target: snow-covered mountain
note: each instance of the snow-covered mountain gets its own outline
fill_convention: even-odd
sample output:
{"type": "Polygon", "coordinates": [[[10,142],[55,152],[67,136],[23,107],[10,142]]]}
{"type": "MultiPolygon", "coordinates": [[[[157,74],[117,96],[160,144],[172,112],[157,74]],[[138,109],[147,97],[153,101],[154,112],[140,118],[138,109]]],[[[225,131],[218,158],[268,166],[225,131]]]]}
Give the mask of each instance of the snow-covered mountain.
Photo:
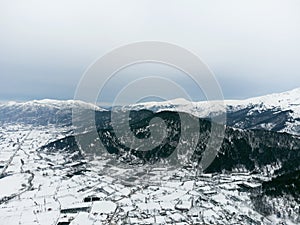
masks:
{"type": "Polygon", "coordinates": [[[26,123],[38,125],[56,124],[65,125],[69,125],[72,120],[72,109],[75,108],[79,109],[92,110],[103,111],[105,110],[93,104],[81,101],[75,100],[55,100],[45,99],[43,100],[38,100],[23,102],[9,102],[0,104],[0,122],[5,123],[26,123]]]}
{"type": "MultiPolygon", "coordinates": [[[[165,122],[159,131],[159,136],[167,135],[160,145],[147,152],[123,145],[121,141],[132,141],[128,132],[119,139],[116,135],[110,120],[110,112],[91,104],[73,100],[67,101],[45,100],[20,103],[12,102],[0,104],[0,212],[3,224],[41,224],[45,221],[51,224],[213,224],[299,224],[300,178],[300,139],[292,135],[261,130],[244,130],[227,127],[222,145],[215,159],[207,169],[205,174],[200,174],[191,164],[178,169],[168,168],[167,164],[153,167],[152,163],[160,157],[166,159],[177,146],[195,151],[194,158],[198,159],[206,147],[210,134],[211,121],[199,119],[200,132],[196,147],[183,135],[179,138],[181,130],[188,129],[190,138],[194,139],[198,137],[199,127],[192,123],[182,128],[179,114],[185,114],[186,118],[192,114],[203,117],[218,113],[221,109],[218,104],[206,102],[188,102],[182,98],[167,102],[151,102],[122,107],[128,110],[147,109],[164,112],[155,113],[145,110],[131,112],[130,122],[133,134],[141,139],[148,138],[154,125],[148,122],[160,116],[165,122]],[[53,125],[70,125],[73,107],[81,109],[97,111],[95,115],[99,136],[94,137],[93,132],[69,133],[70,127],[53,125]],[[93,149],[100,153],[97,143],[100,139],[104,152],[112,153],[95,156],[93,149]],[[76,137],[82,138],[87,148],[82,155],[82,149],[77,144],[76,137]],[[141,165],[140,161],[151,163],[151,170],[141,165]],[[167,112],[177,110],[188,113],[167,112]]],[[[226,101],[225,106],[227,111],[228,123],[236,127],[249,128],[259,128],[282,131],[299,131],[299,89],[288,92],[240,101],[226,101]]],[[[117,121],[122,122],[122,113],[117,121]]]]}
{"type": "MultiPolygon", "coordinates": [[[[147,109],[154,112],[165,111],[176,111],[185,112],[201,118],[206,118],[217,115],[226,109],[227,115],[227,125],[243,129],[263,129],[300,135],[300,88],[281,93],[274,94],[243,100],[226,100],[222,103],[217,101],[207,102],[209,101],[191,102],[184,99],[177,99],[161,102],[149,102],[130,105],[122,106],[122,110],[136,110],[147,109]]],[[[71,124],[72,107],[102,111],[107,111],[93,104],[72,100],[63,101],[46,99],[44,100],[37,100],[19,103],[17,102],[0,103],[0,123],[9,122],[18,122],[43,125],[50,124],[60,124],[67,125],[71,124]]]]}
{"type": "Polygon", "coordinates": [[[177,99],[161,102],[152,102],[140,103],[123,107],[123,110],[134,110],[147,109],[156,112],[168,110],[173,111],[187,112],[201,118],[205,118],[220,114],[221,109],[226,108],[227,114],[227,124],[236,128],[251,129],[264,129],[281,132],[285,132],[300,135],[300,88],[298,88],[293,90],[281,93],[272,94],[254,98],[250,98],[245,100],[225,100],[223,104],[219,102],[210,102],[206,101],[198,102],[191,102],[184,99],[177,99]]]}
{"type": "Polygon", "coordinates": [[[240,101],[226,101],[228,112],[228,119],[229,124],[239,128],[262,129],[275,130],[273,131],[285,132],[300,135],[300,88],[298,88],[293,90],[281,93],[272,94],[240,101]]]}

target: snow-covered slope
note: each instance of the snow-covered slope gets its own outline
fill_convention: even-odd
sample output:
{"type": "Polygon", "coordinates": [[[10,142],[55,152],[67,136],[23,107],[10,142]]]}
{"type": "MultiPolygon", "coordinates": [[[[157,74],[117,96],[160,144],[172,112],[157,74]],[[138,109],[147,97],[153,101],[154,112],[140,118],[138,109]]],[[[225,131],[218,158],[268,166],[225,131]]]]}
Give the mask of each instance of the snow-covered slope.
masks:
{"type": "Polygon", "coordinates": [[[235,110],[251,106],[255,106],[255,109],[260,110],[274,109],[289,110],[293,110],[294,115],[300,117],[300,88],[297,88],[287,92],[279,93],[272,94],[259,97],[251,98],[244,100],[233,100],[225,101],[227,106],[232,106],[234,111],[235,110]]]}
{"type": "Polygon", "coordinates": [[[177,98],[179,99],[175,99],[162,102],[152,102],[140,103],[132,105],[127,106],[123,106],[123,110],[136,110],[147,109],[156,112],[169,110],[167,111],[176,111],[189,113],[201,118],[205,118],[219,113],[225,110],[226,108],[226,104],[225,102],[215,101],[192,102],[182,98],[177,98]]]}
{"type": "MultiPolygon", "coordinates": [[[[191,102],[184,99],[177,99],[161,102],[150,102],[134,104],[134,105],[123,106],[121,110],[136,110],[147,109],[156,112],[168,110],[171,111],[177,111],[189,113],[201,118],[205,118],[215,116],[227,110],[227,124],[236,128],[249,129],[264,129],[281,132],[285,132],[300,135],[300,88],[298,88],[287,92],[274,94],[243,100],[225,100],[224,102],[214,101],[191,102]]],[[[72,108],[87,109],[101,111],[106,110],[92,104],[73,100],[62,101],[45,99],[46,100],[38,100],[20,103],[14,102],[0,103],[0,123],[9,122],[18,122],[43,125],[50,124],[56,124],[71,125],[72,108]]]]}
{"type": "Polygon", "coordinates": [[[0,104],[0,122],[5,123],[5,122],[14,123],[26,123],[39,125],[54,124],[66,125],[71,123],[72,108],[91,110],[103,111],[105,110],[93,104],[81,101],[75,100],[65,100],[67,101],[59,100],[55,100],[45,99],[43,100],[37,100],[25,102],[12,102],[4,103],[0,104]]]}
{"type": "Polygon", "coordinates": [[[300,87],[295,89],[288,91],[280,93],[271,94],[263,96],[252,98],[251,98],[244,100],[226,101],[232,105],[238,105],[255,104],[257,105],[262,104],[267,107],[273,107],[275,106],[287,109],[296,108],[299,110],[300,104],[300,87]]]}
{"type": "Polygon", "coordinates": [[[226,101],[228,112],[229,117],[236,120],[238,115],[240,117],[238,123],[231,121],[231,125],[242,128],[253,128],[260,129],[260,128],[272,130],[277,131],[290,133],[298,135],[300,134],[300,87],[287,92],[272,94],[240,101],[226,101]],[[246,123],[252,121],[252,123],[246,123]]]}
{"type": "Polygon", "coordinates": [[[300,88],[298,88],[293,90],[281,93],[279,93],[243,100],[225,100],[223,104],[219,102],[209,102],[205,101],[201,102],[191,102],[184,99],[178,99],[162,102],[153,102],[141,103],[123,107],[124,111],[126,109],[134,110],[145,109],[151,110],[156,112],[161,111],[168,110],[172,111],[177,110],[181,112],[186,112],[202,118],[210,117],[219,113],[221,108],[226,106],[228,125],[240,128],[249,129],[264,129],[290,133],[300,135],[300,88]]]}

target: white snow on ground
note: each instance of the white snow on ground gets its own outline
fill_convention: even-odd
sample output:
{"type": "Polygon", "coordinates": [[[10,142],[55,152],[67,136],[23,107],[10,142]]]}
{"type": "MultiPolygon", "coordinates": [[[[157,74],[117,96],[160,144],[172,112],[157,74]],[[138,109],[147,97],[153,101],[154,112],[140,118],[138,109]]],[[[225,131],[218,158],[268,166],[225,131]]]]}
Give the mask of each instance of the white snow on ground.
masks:
{"type": "Polygon", "coordinates": [[[89,213],[84,212],[80,212],[71,223],[70,225],[93,225],[94,223],[94,221],[89,218],[89,213]]]}
{"type": "Polygon", "coordinates": [[[0,224],[19,225],[55,225],[59,222],[71,222],[71,225],[82,224],[155,224],[224,224],[252,224],[245,219],[248,215],[257,224],[280,224],[284,219],[270,216],[268,219],[256,211],[252,204],[249,193],[241,190],[239,184],[246,183],[251,188],[257,185],[257,181],[252,183],[252,177],[257,176],[246,173],[218,174],[203,174],[195,177],[194,171],[181,168],[175,171],[164,168],[156,168],[151,171],[153,178],[148,180],[142,179],[133,184],[125,180],[138,171],[118,168],[110,164],[110,173],[102,173],[108,169],[107,159],[90,161],[82,161],[86,163],[82,166],[69,159],[70,154],[62,152],[44,152],[38,151],[39,147],[62,136],[69,128],[45,127],[35,127],[23,125],[12,125],[1,128],[1,137],[5,136],[4,141],[0,142],[0,158],[5,155],[2,165],[9,162],[10,156],[14,156],[0,181],[0,224]],[[92,202],[84,202],[85,198],[93,196],[100,198],[92,202]],[[80,169],[84,169],[81,174],[69,176],[80,169]],[[2,196],[12,197],[8,199],[2,196]],[[28,178],[33,177],[32,181],[28,178]]]}
{"type": "Polygon", "coordinates": [[[0,199],[5,198],[3,197],[8,197],[14,194],[20,192],[23,188],[24,190],[24,186],[21,185],[26,185],[26,180],[28,179],[29,175],[27,174],[16,174],[14,175],[8,176],[1,179],[0,180],[0,199]]]}
{"type": "Polygon", "coordinates": [[[106,214],[112,213],[116,210],[117,206],[114,202],[108,201],[96,201],[98,202],[94,202],[91,210],[91,213],[106,214]]]}
{"type": "MultiPolygon", "coordinates": [[[[297,224],[296,222],[285,218],[272,215],[266,217],[258,212],[253,206],[249,193],[241,190],[239,185],[243,184],[250,188],[258,188],[260,184],[251,180],[258,175],[244,174],[203,174],[195,178],[192,171],[187,170],[173,171],[166,168],[154,168],[152,172],[155,176],[150,179],[151,185],[145,185],[144,180],[138,181],[132,186],[123,180],[125,176],[130,177],[135,171],[122,168],[111,168],[111,173],[102,175],[102,171],[107,171],[107,161],[103,160],[86,161],[86,165],[77,167],[76,163],[69,160],[70,155],[62,152],[39,152],[39,148],[47,143],[65,136],[65,132],[69,132],[69,127],[43,126],[34,126],[18,124],[6,124],[0,128],[0,224],[15,225],[56,225],[59,221],[71,222],[71,225],[82,224],[134,224],[251,224],[297,224]],[[84,202],[85,198],[92,196],[100,199],[93,202],[84,202]],[[73,173],[83,168],[82,174],[73,175],[73,173]],[[254,222],[247,222],[246,217],[251,217],[254,222]]],[[[256,110],[262,110],[276,108],[283,110],[292,110],[293,118],[300,118],[300,88],[288,92],[239,101],[225,101],[226,107],[231,106],[233,111],[253,104],[256,110]]],[[[171,105],[178,106],[182,111],[205,117],[212,112],[218,111],[219,106],[206,102],[192,103],[182,99],[178,99],[172,102],[152,103],[145,103],[133,106],[158,110],[170,109],[171,105]]],[[[69,108],[74,103],[81,107],[93,108],[95,106],[80,102],[47,100],[22,103],[8,103],[0,105],[0,107],[20,107],[25,111],[40,107],[69,108]]],[[[292,211],[287,213],[293,218],[298,218],[299,207],[295,206],[292,211]]],[[[284,211],[286,204],[279,199],[278,201],[284,211]]],[[[298,123],[287,125],[287,130],[298,123]]],[[[265,125],[271,127],[272,123],[265,125]]]]}

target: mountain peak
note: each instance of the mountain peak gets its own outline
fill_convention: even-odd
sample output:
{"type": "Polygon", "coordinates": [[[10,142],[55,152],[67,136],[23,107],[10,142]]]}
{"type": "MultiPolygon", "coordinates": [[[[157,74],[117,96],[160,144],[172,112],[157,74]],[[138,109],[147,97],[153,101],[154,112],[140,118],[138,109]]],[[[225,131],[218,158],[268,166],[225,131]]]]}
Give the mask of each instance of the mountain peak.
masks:
{"type": "Polygon", "coordinates": [[[38,107],[47,108],[66,109],[66,108],[70,109],[74,107],[80,107],[88,109],[91,109],[99,111],[103,111],[105,110],[94,104],[78,100],[64,100],[46,99],[42,99],[40,100],[34,100],[22,102],[10,101],[6,103],[2,103],[1,102],[0,107],[8,107],[27,108],[27,109],[32,108],[38,107]]]}

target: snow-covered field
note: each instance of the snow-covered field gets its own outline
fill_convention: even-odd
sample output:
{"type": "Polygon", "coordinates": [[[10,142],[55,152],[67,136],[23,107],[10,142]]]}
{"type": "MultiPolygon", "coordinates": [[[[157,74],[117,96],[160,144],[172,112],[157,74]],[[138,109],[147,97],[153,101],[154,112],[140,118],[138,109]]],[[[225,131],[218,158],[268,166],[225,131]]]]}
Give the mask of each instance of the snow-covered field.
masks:
{"type": "Polygon", "coordinates": [[[218,174],[208,174],[196,175],[195,171],[191,169],[170,170],[166,168],[154,168],[150,171],[143,172],[143,168],[133,168],[129,169],[118,167],[106,159],[83,160],[71,161],[69,153],[39,151],[39,147],[53,140],[60,138],[69,129],[51,126],[7,125],[0,128],[0,174],[0,224],[15,225],[26,224],[30,225],[83,224],[222,224],[279,224],[281,219],[274,215],[267,217],[257,212],[250,198],[254,189],[260,186],[260,181],[266,178],[246,173],[218,174]]]}

